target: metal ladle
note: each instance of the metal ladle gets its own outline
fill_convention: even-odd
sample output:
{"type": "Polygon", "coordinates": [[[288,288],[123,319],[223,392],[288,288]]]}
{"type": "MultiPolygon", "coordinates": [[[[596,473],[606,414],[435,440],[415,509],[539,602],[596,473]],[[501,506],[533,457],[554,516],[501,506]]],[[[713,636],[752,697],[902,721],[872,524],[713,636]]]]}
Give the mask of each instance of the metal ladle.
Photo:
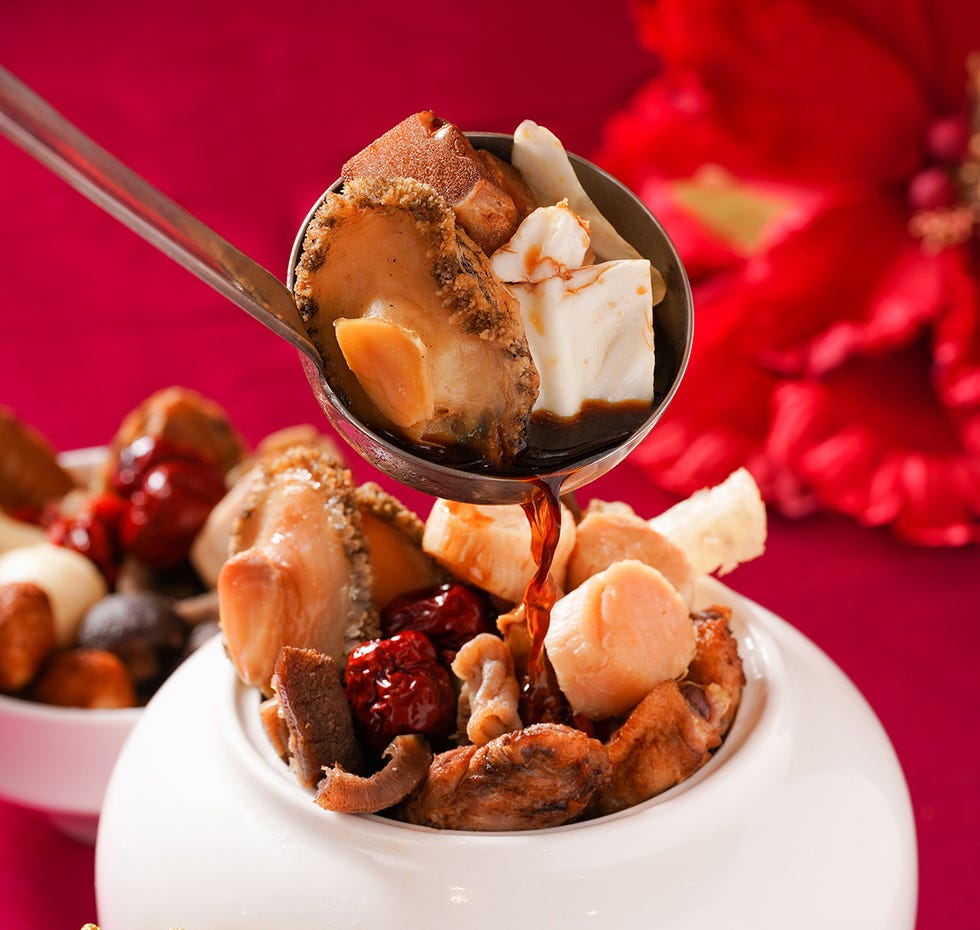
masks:
{"type": "MultiPolygon", "coordinates": [[[[73,187],[299,350],[305,374],[331,426],[365,459],[398,482],[434,496],[474,503],[525,503],[532,498],[533,485],[526,478],[467,471],[423,459],[368,428],[348,410],[332,388],[320,354],[310,340],[291,293],[293,274],[315,205],[299,230],[290,260],[288,287],[100,147],[9,72],[0,67],[0,131],[73,187]]],[[[639,199],[617,180],[582,158],[569,155],[576,172],[589,195],[618,231],[660,270],[666,280],[667,296],[656,309],[654,324],[657,350],[654,403],[648,418],[622,442],[577,461],[565,463],[560,471],[533,477],[566,494],[601,476],[628,455],[651,430],[675,393],[683,375],[691,349],[693,314],[690,287],[680,259],[662,227],[639,199]]],[[[469,133],[474,144],[508,160],[513,139],[508,135],[469,133]]]]}

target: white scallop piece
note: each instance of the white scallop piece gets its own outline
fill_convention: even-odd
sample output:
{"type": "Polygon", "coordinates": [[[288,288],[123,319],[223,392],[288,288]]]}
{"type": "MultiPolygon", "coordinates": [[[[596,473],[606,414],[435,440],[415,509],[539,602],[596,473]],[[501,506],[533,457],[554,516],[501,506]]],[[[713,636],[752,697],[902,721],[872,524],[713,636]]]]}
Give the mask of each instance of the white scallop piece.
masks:
{"type": "Polygon", "coordinates": [[[560,275],[571,269],[583,267],[590,244],[588,224],[569,209],[566,200],[553,206],[540,207],[533,211],[523,220],[510,240],[491,256],[491,269],[502,282],[533,282],[560,275]]]}
{"type": "Polygon", "coordinates": [[[685,554],[696,574],[717,573],[722,576],[743,563],[763,555],[767,534],[767,512],[758,485],[749,471],[743,467],[735,470],[723,481],[714,486],[701,489],[648,521],[649,525],[679,547],[685,554]]]}

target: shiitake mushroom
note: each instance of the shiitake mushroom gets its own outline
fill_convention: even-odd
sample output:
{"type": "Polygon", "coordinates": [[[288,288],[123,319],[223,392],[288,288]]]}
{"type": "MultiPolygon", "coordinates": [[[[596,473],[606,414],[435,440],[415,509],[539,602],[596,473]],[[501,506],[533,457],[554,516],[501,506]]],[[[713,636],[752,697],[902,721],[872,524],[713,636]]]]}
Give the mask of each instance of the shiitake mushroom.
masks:
{"type": "Polygon", "coordinates": [[[162,682],[181,658],[189,630],[188,626],[176,612],[172,599],[154,592],[113,593],[94,604],[83,617],[78,632],[78,645],[84,648],[102,649],[116,654],[128,667],[141,697],[148,697],[162,682]]]}

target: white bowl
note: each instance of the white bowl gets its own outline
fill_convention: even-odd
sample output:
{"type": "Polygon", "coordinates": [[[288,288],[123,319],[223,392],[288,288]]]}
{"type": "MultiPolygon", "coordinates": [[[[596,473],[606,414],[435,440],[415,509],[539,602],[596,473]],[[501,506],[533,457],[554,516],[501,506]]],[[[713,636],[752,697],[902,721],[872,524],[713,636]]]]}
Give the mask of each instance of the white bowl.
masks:
{"type": "Polygon", "coordinates": [[[395,922],[403,928],[494,928],[514,924],[563,928],[695,927],[896,930],[914,927],[917,880],[914,826],[906,785],[887,737],[863,698],[826,656],[784,622],[712,580],[699,590],[700,603],[730,603],[748,680],[738,717],[723,747],[703,769],[685,783],[637,807],[606,818],[548,830],[506,834],[442,832],[367,816],[338,815],[320,810],[270,749],[258,722],[256,694],[240,685],[216,640],[182,666],[151,702],[120,758],[109,787],[97,847],[97,900],[102,930],[133,930],[289,927],[293,930],[380,928],[395,922]]]}
{"type": "MultiPolygon", "coordinates": [[[[123,743],[139,718],[142,708],[92,710],[51,706],[0,694],[0,738],[3,748],[0,758],[0,796],[22,806],[44,811],[63,832],[83,842],[94,843],[98,818],[109,777],[123,743]]],[[[59,456],[59,461],[83,483],[105,459],[106,451],[103,447],[70,451],[59,456]]]]}
{"type": "Polygon", "coordinates": [[[110,774],[124,742],[140,717],[143,708],[91,710],[50,706],[12,697],[0,696],[0,737],[4,747],[0,759],[0,796],[22,806],[44,811],[59,829],[80,841],[94,843],[98,819],[110,774]]]}

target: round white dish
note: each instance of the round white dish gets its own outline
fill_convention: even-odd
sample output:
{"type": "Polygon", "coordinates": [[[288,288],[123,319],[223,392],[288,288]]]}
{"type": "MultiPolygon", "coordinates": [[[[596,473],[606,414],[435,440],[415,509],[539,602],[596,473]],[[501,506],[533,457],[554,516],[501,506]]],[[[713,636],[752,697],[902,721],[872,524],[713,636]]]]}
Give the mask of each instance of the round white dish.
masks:
{"type": "MultiPolygon", "coordinates": [[[[0,755],[0,796],[22,806],[43,811],[58,828],[76,840],[94,845],[99,814],[109,777],[122,745],[142,713],[142,708],[92,710],[51,706],[0,694],[0,733],[4,747],[0,755]]],[[[59,456],[60,463],[82,484],[106,458],[104,447],[69,451],[59,456]]]]}
{"type": "Polygon", "coordinates": [[[637,807],[607,818],[550,830],[505,834],[439,832],[368,816],[337,815],[318,809],[271,750],[258,724],[257,695],[239,684],[216,639],[184,664],[153,699],[120,756],[107,793],[97,846],[97,900],[102,930],[133,930],[289,927],[293,930],[375,930],[396,920],[400,927],[498,929],[504,922],[575,930],[599,927],[680,929],[703,926],[765,930],[860,927],[864,930],[912,930],[918,890],[914,824],[906,785],[892,747],[871,709],[841,671],[815,646],[777,617],[710,578],[700,586],[698,602],[730,604],[748,680],[740,712],[724,745],[707,765],[685,783],[637,807]]]}
{"type": "Polygon", "coordinates": [[[111,771],[123,744],[142,713],[142,708],[94,710],[49,706],[13,697],[0,696],[0,735],[4,741],[0,766],[0,796],[22,806],[43,811],[57,828],[78,841],[91,844],[95,842],[98,819],[111,771]]]}

